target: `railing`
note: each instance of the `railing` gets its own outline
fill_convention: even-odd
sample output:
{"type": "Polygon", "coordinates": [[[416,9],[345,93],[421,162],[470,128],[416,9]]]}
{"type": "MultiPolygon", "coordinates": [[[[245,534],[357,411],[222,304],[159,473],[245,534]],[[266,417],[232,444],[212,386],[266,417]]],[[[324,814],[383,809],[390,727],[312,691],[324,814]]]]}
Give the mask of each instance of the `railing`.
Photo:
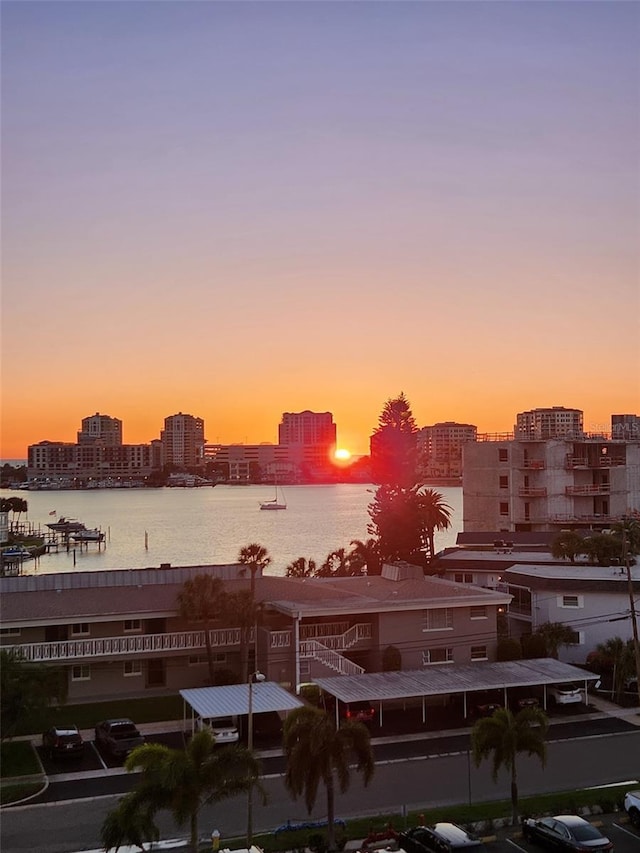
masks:
{"type": "Polygon", "coordinates": [[[529,460],[524,460],[521,467],[526,469],[535,470],[544,470],[546,466],[545,460],[541,460],[527,459],[529,460]]]}
{"type": "MultiPolygon", "coordinates": [[[[338,635],[326,636],[322,636],[321,641],[324,647],[338,651],[342,651],[351,647],[361,640],[370,640],[372,636],[372,628],[371,623],[358,623],[349,628],[347,623],[341,623],[347,626],[347,630],[338,635]]],[[[306,639],[314,639],[314,637],[303,638],[306,639]]]]}
{"type": "MultiPolygon", "coordinates": [[[[35,643],[14,646],[13,650],[20,654],[25,660],[32,662],[42,662],[73,659],[164,653],[174,651],[203,650],[206,646],[204,631],[185,632],[97,638],[35,643]]],[[[242,631],[238,628],[213,630],[209,632],[212,647],[226,647],[240,644],[242,631]]]]}
{"type": "Polygon", "coordinates": [[[547,497],[547,489],[543,487],[537,488],[521,487],[518,493],[520,497],[547,497]]]}
{"type": "Polygon", "coordinates": [[[287,648],[291,646],[291,630],[283,630],[281,631],[272,631],[270,634],[270,648],[274,649],[281,648],[287,648]]]}
{"type": "Polygon", "coordinates": [[[610,483],[602,483],[600,484],[576,485],[566,487],[565,492],[568,495],[585,495],[606,494],[610,493],[610,483]]]}
{"type": "Polygon", "coordinates": [[[350,660],[315,640],[308,640],[300,642],[300,659],[314,659],[318,661],[342,675],[358,675],[364,673],[364,668],[356,664],[350,660]]]}
{"type": "Polygon", "coordinates": [[[601,455],[596,458],[576,457],[567,456],[566,461],[566,468],[596,468],[609,467],[617,465],[623,465],[625,461],[621,458],[614,458],[608,455],[601,455]]]}
{"type": "Polygon", "coordinates": [[[344,634],[350,627],[350,623],[347,621],[324,623],[315,623],[300,626],[300,640],[319,639],[323,641],[327,637],[331,637],[344,634]]]}

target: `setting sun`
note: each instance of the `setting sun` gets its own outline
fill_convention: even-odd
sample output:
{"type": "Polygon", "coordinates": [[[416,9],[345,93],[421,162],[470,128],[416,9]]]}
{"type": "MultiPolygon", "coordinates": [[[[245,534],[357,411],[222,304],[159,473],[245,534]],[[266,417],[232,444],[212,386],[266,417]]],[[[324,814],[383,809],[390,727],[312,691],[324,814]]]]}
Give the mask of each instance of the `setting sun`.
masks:
{"type": "Polygon", "coordinates": [[[343,449],[337,449],[334,455],[336,460],[342,461],[346,461],[350,459],[351,455],[350,451],[343,449]]]}

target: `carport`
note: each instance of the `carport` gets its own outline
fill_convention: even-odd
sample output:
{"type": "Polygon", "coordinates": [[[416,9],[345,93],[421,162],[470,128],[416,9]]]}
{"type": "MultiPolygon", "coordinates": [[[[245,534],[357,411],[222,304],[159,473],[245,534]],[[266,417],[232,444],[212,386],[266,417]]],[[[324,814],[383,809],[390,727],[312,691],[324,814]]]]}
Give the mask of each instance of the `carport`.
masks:
{"type": "Polygon", "coordinates": [[[270,712],[287,712],[305,704],[275,682],[258,682],[250,685],[247,683],[214,687],[184,689],[179,691],[183,701],[183,720],[186,728],[188,715],[190,715],[192,734],[195,729],[196,718],[212,719],[270,712]]]}
{"type": "MultiPolygon", "coordinates": [[[[424,670],[366,673],[359,675],[322,678],[314,680],[323,690],[345,703],[360,701],[375,702],[379,704],[379,724],[383,724],[383,702],[390,700],[421,698],[422,702],[422,721],[426,723],[426,698],[432,696],[463,695],[464,716],[468,716],[467,701],[468,694],[480,691],[503,690],[505,708],[508,703],[508,692],[509,688],[543,687],[543,708],[547,710],[547,686],[569,682],[583,682],[586,696],[589,682],[595,682],[599,676],[553,658],[538,659],[498,662],[480,662],[472,664],[440,664],[428,666],[424,670]]],[[[338,723],[339,711],[336,701],[336,719],[338,723]]]]}

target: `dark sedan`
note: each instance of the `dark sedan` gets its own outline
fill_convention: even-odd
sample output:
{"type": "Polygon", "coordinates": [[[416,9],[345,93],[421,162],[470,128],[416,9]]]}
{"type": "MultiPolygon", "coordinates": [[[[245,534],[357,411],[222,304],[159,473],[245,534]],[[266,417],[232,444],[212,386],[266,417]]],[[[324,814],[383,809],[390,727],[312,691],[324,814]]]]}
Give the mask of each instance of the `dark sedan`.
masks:
{"type": "Polygon", "coordinates": [[[522,825],[523,835],[526,840],[539,844],[553,850],[570,851],[574,853],[594,853],[602,851],[613,851],[613,843],[594,826],[586,820],[576,815],[560,815],[533,819],[525,819],[522,825]]]}
{"type": "Polygon", "coordinates": [[[75,757],[81,757],[84,752],[84,741],[78,729],[75,725],[60,725],[52,727],[43,733],[42,740],[43,749],[50,758],[75,757]]]}

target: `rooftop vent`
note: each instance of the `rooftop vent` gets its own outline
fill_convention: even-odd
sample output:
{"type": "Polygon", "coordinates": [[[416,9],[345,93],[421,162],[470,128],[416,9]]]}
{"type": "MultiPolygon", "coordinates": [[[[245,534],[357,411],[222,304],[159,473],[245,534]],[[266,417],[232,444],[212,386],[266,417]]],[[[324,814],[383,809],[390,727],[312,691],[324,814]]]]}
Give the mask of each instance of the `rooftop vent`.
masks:
{"type": "Polygon", "coordinates": [[[396,582],[414,579],[424,579],[424,574],[423,569],[419,566],[414,565],[403,561],[399,561],[394,563],[383,564],[381,575],[385,579],[396,582]]]}

